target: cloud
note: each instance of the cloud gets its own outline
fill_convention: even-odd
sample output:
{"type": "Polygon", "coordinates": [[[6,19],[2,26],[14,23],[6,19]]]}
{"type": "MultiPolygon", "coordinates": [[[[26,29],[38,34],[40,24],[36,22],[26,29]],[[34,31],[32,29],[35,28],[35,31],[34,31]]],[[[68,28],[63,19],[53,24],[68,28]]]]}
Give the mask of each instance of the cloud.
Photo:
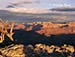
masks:
{"type": "Polygon", "coordinates": [[[33,0],[24,0],[26,1],[22,1],[14,2],[10,2],[10,4],[15,5],[27,4],[35,3],[39,3],[39,1],[33,0]]]}
{"type": "Polygon", "coordinates": [[[72,2],[70,0],[66,1],[68,0],[12,0],[14,1],[10,1],[8,6],[6,7],[29,7],[33,6],[31,7],[44,8],[52,8],[62,6],[73,4],[72,5],[74,4],[69,2],[72,2]]]}
{"type": "Polygon", "coordinates": [[[20,6],[24,4],[39,4],[41,2],[37,0],[20,0],[22,1],[10,2],[9,1],[9,6],[8,4],[7,8],[10,7],[10,8],[20,6]]]}
{"type": "Polygon", "coordinates": [[[47,13],[52,12],[50,10],[46,9],[33,8],[8,8],[7,10],[11,12],[15,12],[28,13],[37,13],[38,14],[43,13],[47,13]]]}

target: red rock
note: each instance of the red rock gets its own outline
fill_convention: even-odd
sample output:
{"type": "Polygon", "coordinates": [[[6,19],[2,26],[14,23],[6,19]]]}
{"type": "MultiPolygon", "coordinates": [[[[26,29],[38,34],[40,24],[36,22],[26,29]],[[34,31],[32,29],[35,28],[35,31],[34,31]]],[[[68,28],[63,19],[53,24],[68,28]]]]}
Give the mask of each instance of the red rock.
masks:
{"type": "Polygon", "coordinates": [[[70,27],[75,27],[75,22],[69,22],[68,25],[70,27]]]}
{"type": "Polygon", "coordinates": [[[16,25],[15,29],[25,29],[25,26],[23,24],[20,24],[16,25]]]}

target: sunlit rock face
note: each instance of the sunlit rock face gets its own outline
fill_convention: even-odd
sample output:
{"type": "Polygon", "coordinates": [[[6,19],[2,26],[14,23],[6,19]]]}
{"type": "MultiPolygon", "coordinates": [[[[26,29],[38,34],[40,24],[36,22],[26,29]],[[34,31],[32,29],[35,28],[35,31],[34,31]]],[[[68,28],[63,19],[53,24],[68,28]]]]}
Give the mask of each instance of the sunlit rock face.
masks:
{"type": "Polygon", "coordinates": [[[25,26],[23,24],[19,24],[15,26],[15,29],[25,29],[25,26]]]}
{"type": "Polygon", "coordinates": [[[68,25],[70,27],[75,27],[75,22],[69,22],[68,25]]]}
{"type": "MultiPolygon", "coordinates": [[[[27,23],[27,24],[17,24],[17,25],[15,25],[14,32],[15,34],[13,36],[15,42],[19,42],[19,43],[22,43],[25,44],[26,43],[26,44],[32,43],[33,44],[37,42],[39,43],[39,40],[40,42],[44,43],[44,41],[48,44],[49,41],[48,41],[47,37],[50,39],[51,37],[55,37],[54,39],[57,37],[58,37],[59,39],[62,39],[62,37],[64,38],[65,35],[65,38],[67,37],[67,38],[70,37],[69,34],[73,34],[74,35],[75,34],[75,26],[73,26],[71,27],[71,26],[70,27],[68,23],[60,24],[59,23],[52,23],[52,22],[32,22],[32,23],[27,23]],[[64,36],[61,36],[62,34],[64,34],[64,36]],[[55,35],[55,36],[52,36],[52,35],[55,35]],[[45,40],[42,40],[42,39],[45,39],[45,40]],[[21,37],[20,35],[22,35],[21,37]],[[27,41],[30,41],[30,42],[27,41]],[[43,37],[41,38],[41,37],[43,37]],[[34,38],[32,39],[32,38],[34,38]],[[16,29],[16,30],[15,30],[16,29]],[[67,35],[68,35],[68,36],[67,35]],[[44,37],[44,38],[43,38],[44,37]],[[45,40],[46,40],[46,41],[45,40]]],[[[8,41],[10,39],[6,38],[6,41],[8,41]]],[[[73,36],[73,40],[75,36],[73,36]]],[[[5,44],[6,42],[4,42],[5,44]]],[[[9,43],[12,44],[10,43],[11,41],[9,43]]],[[[58,42],[58,41],[55,41],[58,42]]],[[[74,24],[74,23],[73,23],[74,24]]],[[[63,41],[63,40],[62,40],[63,41]]],[[[53,42],[52,43],[53,43],[53,42]]],[[[54,44],[55,44],[55,43],[54,44]]]]}
{"type": "Polygon", "coordinates": [[[50,23],[45,22],[47,23],[43,23],[43,28],[57,28],[60,27],[56,24],[50,23]]]}
{"type": "MultiPolygon", "coordinates": [[[[73,22],[71,22],[63,24],[57,24],[50,22],[40,22],[42,23],[37,22],[36,25],[39,23],[39,24],[43,26],[39,28],[41,29],[37,30],[35,30],[37,33],[42,34],[46,34],[44,35],[48,36],[52,34],[64,34],[75,33],[75,28],[74,30],[75,26],[75,23],[73,22]]],[[[34,27],[34,26],[33,25],[33,27],[34,27]]],[[[37,27],[36,26],[36,28],[37,28],[37,27]]]]}
{"type": "Polygon", "coordinates": [[[26,31],[33,31],[42,35],[44,34],[45,36],[49,36],[55,34],[53,35],[60,34],[74,34],[75,32],[75,23],[74,22],[64,23],[66,24],[61,24],[49,22],[31,22],[33,23],[28,23],[28,25],[26,26],[22,24],[19,24],[14,28],[19,29],[24,29],[26,31]]]}

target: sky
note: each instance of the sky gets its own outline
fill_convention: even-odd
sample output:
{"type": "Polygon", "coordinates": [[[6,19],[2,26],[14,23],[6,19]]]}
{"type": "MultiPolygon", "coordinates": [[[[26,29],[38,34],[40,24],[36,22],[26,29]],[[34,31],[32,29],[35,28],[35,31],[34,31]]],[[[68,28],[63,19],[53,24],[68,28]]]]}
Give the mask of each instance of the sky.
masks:
{"type": "Polygon", "coordinates": [[[19,7],[20,9],[20,7],[31,8],[39,8],[48,9],[58,7],[74,7],[75,5],[75,0],[0,0],[0,8],[5,8],[11,6],[17,8],[15,7],[19,7]]]}

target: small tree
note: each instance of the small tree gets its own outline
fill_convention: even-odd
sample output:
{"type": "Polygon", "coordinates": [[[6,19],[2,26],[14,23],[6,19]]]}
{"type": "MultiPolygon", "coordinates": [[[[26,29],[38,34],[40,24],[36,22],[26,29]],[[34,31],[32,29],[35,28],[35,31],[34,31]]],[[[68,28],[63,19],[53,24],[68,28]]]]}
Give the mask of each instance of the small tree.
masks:
{"type": "Polygon", "coordinates": [[[4,22],[3,21],[0,17],[0,34],[1,32],[0,38],[0,42],[1,44],[4,40],[4,35],[8,36],[11,41],[14,41],[12,35],[13,37],[14,32],[13,31],[14,26],[14,22],[9,22],[8,24],[8,21],[4,22]],[[10,29],[9,33],[8,30],[8,29],[10,29]]]}

